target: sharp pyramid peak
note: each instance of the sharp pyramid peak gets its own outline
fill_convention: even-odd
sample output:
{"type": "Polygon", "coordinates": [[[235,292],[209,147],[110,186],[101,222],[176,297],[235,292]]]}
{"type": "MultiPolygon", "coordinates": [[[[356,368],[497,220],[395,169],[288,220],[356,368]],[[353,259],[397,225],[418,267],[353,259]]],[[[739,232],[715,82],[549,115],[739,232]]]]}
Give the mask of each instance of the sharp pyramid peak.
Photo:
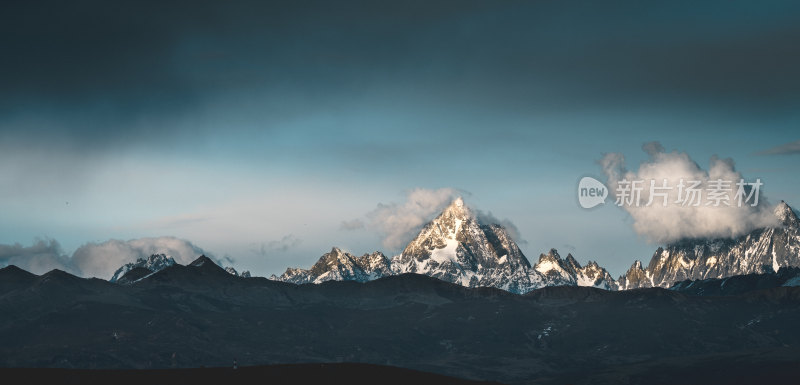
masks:
{"type": "Polygon", "coordinates": [[[774,208],[774,214],[786,225],[792,225],[798,223],[798,218],[792,207],[789,206],[785,201],[781,200],[774,208]]]}
{"type": "Polygon", "coordinates": [[[346,261],[350,261],[353,255],[347,251],[337,247],[333,247],[330,253],[323,256],[322,259],[325,259],[331,261],[335,260],[344,262],[346,261]]]}
{"type": "Polygon", "coordinates": [[[559,265],[564,261],[560,256],[557,250],[553,248],[554,249],[550,249],[548,253],[540,253],[537,265],[548,263],[555,263],[559,265]]]}
{"type": "Polygon", "coordinates": [[[447,216],[452,216],[460,219],[464,219],[473,217],[472,211],[470,209],[464,202],[463,197],[457,197],[444,209],[440,215],[440,217],[447,216]]]}
{"type": "Polygon", "coordinates": [[[583,267],[580,264],[574,257],[571,253],[568,253],[564,260],[566,263],[576,269],[579,269],[583,267]]]}
{"type": "Polygon", "coordinates": [[[783,216],[792,211],[792,209],[785,201],[781,200],[775,207],[774,209],[774,213],[779,217],[783,216]]]}

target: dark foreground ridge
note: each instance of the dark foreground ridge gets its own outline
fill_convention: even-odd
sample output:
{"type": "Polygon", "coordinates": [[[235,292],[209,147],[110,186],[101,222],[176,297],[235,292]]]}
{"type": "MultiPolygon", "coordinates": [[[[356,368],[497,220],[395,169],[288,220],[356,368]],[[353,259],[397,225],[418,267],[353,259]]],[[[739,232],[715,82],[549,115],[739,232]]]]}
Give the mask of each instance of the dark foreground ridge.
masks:
{"type": "MultiPolygon", "coordinates": [[[[312,384],[315,378],[332,378],[333,373],[314,374],[313,368],[359,372],[343,383],[385,383],[397,378],[406,383],[426,383],[424,377],[404,379],[401,368],[478,381],[495,381],[507,384],[682,384],[759,382],[791,378],[800,363],[800,287],[782,286],[789,278],[762,277],[734,295],[699,295],[695,292],[654,288],[614,292],[595,288],[571,286],[549,287],[519,295],[495,288],[468,288],[423,275],[409,274],[395,275],[364,283],[335,281],[304,285],[235,276],[204,259],[188,266],[174,265],[126,284],[79,278],[57,270],[38,276],[12,267],[0,268],[0,367],[89,369],[86,375],[117,374],[120,381],[158,373],[195,375],[198,381],[153,381],[157,383],[207,383],[228,369],[196,369],[229,366],[236,358],[243,372],[283,370],[297,363],[312,384]],[[346,362],[375,365],[321,365],[346,362]],[[186,372],[151,370],[195,368],[186,372]],[[127,371],[93,371],[122,368],[127,371]]],[[[58,380],[70,378],[56,373],[85,373],[6,369],[0,379],[51,375],[58,380]]],[[[252,375],[279,378],[258,383],[304,383],[299,377],[287,381],[281,371],[252,375]]],[[[55,383],[46,379],[27,383],[55,383]]]]}
{"type": "MultiPolygon", "coordinates": [[[[475,381],[396,367],[358,363],[317,363],[313,364],[292,364],[228,368],[196,368],[139,370],[105,369],[23,368],[0,368],[0,376],[6,384],[101,385],[182,384],[202,385],[207,384],[291,384],[295,385],[342,384],[354,385],[393,384],[436,385],[492,385],[501,383],[486,381],[475,381]]],[[[692,356],[624,365],[588,373],[574,374],[553,378],[541,377],[523,383],[530,384],[625,384],[669,385],[677,383],[683,385],[795,383],[797,360],[786,359],[794,352],[756,352],[748,354],[732,354],[721,356],[692,356]]]]}
{"type": "Polygon", "coordinates": [[[378,365],[351,363],[327,363],[323,364],[294,364],[229,368],[161,369],[163,370],[97,370],[75,369],[33,369],[29,368],[7,369],[0,369],[0,375],[7,384],[23,383],[38,384],[86,385],[129,384],[191,384],[195,385],[214,384],[307,384],[311,385],[328,384],[369,385],[398,383],[420,385],[488,385],[497,383],[473,381],[396,367],[378,365]],[[7,381],[18,378],[20,382],[7,381]]]}

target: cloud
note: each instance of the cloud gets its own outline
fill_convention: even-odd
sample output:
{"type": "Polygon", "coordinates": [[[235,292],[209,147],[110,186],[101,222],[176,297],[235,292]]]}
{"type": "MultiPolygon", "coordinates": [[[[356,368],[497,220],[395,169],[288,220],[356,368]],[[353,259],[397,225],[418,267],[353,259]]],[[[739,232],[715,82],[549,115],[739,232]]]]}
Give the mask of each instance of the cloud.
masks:
{"type": "Polygon", "coordinates": [[[511,220],[507,219],[500,219],[496,217],[490,212],[484,212],[480,210],[474,210],[477,218],[480,223],[485,224],[497,224],[503,226],[508,234],[516,243],[521,244],[525,244],[529,243],[526,240],[522,239],[518,228],[511,220]]]}
{"type": "Polygon", "coordinates": [[[792,142],[787,143],[756,153],[759,155],[775,155],[796,154],[800,154],[800,140],[792,142]]]}
{"type": "Polygon", "coordinates": [[[64,254],[59,243],[55,240],[51,239],[36,239],[32,246],[26,247],[18,243],[12,245],[0,244],[0,266],[14,265],[35,274],[42,274],[54,269],[58,269],[72,273],[76,273],[68,256],[64,254]]]}
{"type": "Polygon", "coordinates": [[[291,249],[298,247],[303,241],[292,234],[288,234],[277,240],[272,240],[261,244],[256,248],[252,249],[253,252],[262,256],[268,256],[277,253],[285,253],[291,249]]]}
{"type": "Polygon", "coordinates": [[[407,193],[406,201],[402,204],[392,203],[387,204],[379,203],[376,209],[367,214],[369,221],[369,226],[382,234],[383,238],[382,242],[384,247],[390,250],[395,251],[403,247],[414,237],[421,227],[452,202],[455,197],[459,195],[455,189],[449,188],[442,188],[434,190],[421,188],[416,188],[407,193]]]}
{"type": "Polygon", "coordinates": [[[340,229],[343,230],[348,230],[348,231],[361,229],[365,227],[365,224],[363,220],[357,218],[347,221],[342,221],[340,225],[340,229]]]}
{"type": "MultiPolygon", "coordinates": [[[[145,258],[150,255],[162,253],[172,257],[178,263],[187,265],[203,253],[218,263],[222,262],[212,255],[188,241],[172,237],[159,237],[155,238],[142,238],[125,241],[112,239],[101,243],[87,243],[78,248],[70,258],[62,250],[60,245],[56,240],[48,239],[44,240],[40,239],[35,240],[32,246],[26,247],[17,243],[12,245],[0,244],[0,266],[14,265],[36,274],[42,274],[54,269],[59,269],[82,277],[96,277],[106,279],[110,278],[117,269],[126,263],[134,262],[137,258],[145,258]]],[[[233,261],[229,258],[225,258],[229,262],[233,261]]]]}
{"type": "Polygon", "coordinates": [[[126,263],[134,262],[138,258],[145,258],[152,254],[162,253],[172,257],[179,264],[187,264],[203,254],[219,262],[214,256],[188,241],[173,237],[159,237],[155,238],[142,238],[125,241],[112,239],[101,243],[86,243],[75,251],[71,259],[71,263],[82,276],[109,279],[119,267],[126,263]]]}
{"type": "Polygon", "coordinates": [[[182,214],[184,215],[173,216],[160,218],[154,221],[151,221],[145,224],[146,227],[164,229],[173,229],[185,227],[208,221],[214,218],[206,216],[202,216],[195,214],[182,214]]]}
{"type": "MultiPolygon", "coordinates": [[[[624,155],[617,153],[606,154],[599,162],[608,179],[607,184],[610,194],[614,199],[618,198],[618,182],[624,179],[629,181],[643,180],[640,206],[628,205],[621,206],[632,216],[634,230],[650,242],[663,243],[688,238],[703,238],[734,237],[761,227],[775,225],[777,221],[765,197],[760,195],[758,205],[754,207],[748,203],[739,207],[735,199],[736,183],[744,177],[735,169],[733,160],[712,157],[707,171],[702,169],[688,154],[675,151],[667,153],[659,142],[646,143],[642,148],[650,156],[648,160],[641,163],[637,171],[630,171],[625,168],[624,155]],[[701,181],[700,206],[677,204],[679,191],[678,186],[681,179],[685,181],[701,181]],[[707,205],[711,186],[708,181],[718,179],[732,182],[731,190],[725,193],[731,205],[707,205]],[[662,185],[664,178],[672,189],[667,191],[667,206],[663,205],[664,198],[655,195],[652,204],[646,205],[650,199],[650,180],[656,181],[656,186],[662,185]]],[[[744,182],[755,182],[746,178],[744,182]]],[[[684,189],[683,198],[687,197],[684,189]]]]}

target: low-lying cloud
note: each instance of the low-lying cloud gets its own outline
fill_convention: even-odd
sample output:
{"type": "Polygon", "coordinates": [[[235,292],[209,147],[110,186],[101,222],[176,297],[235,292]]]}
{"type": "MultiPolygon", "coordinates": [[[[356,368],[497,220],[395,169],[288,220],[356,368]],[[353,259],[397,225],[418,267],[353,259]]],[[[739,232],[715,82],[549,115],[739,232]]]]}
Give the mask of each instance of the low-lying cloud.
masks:
{"type": "MultiPolygon", "coordinates": [[[[684,152],[666,152],[659,142],[653,142],[643,145],[643,150],[649,155],[649,159],[641,163],[637,170],[626,170],[624,155],[617,153],[606,154],[599,162],[608,179],[609,195],[614,199],[618,198],[616,189],[619,181],[643,180],[640,206],[626,205],[621,206],[631,215],[634,230],[649,241],[656,243],[665,243],[688,238],[719,238],[736,237],[758,228],[778,224],[772,208],[761,193],[758,206],[751,206],[752,201],[740,206],[735,203],[736,184],[744,177],[735,169],[733,159],[711,158],[708,170],[704,170],[684,152]],[[719,179],[733,182],[732,191],[727,194],[730,205],[707,205],[706,200],[697,206],[678,204],[680,190],[676,187],[681,181],[701,181],[700,186],[705,189],[709,186],[709,181],[719,179]],[[650,199],[650,181],[655,180],[657,186],[662,186],[665,178],[671,190],[658,190],[657,193],[666,193],[668,205],[664,206],[662,196],[654,195],[655,204],[645,205],[650,199]]],[[[750,179],[745,179],[746,183],[755,181],[750,179]]],[[[705,190],[701,194],[709,193],[705,190]]]]}
{"type": "Polygon", "coordinates": [[[779,155],[796,154],[800,154],[800,140],[791,142],[768,149],[757,153],[757,154],[762,155],[779,155]]]}
{"type": "Polygon", "coordinates": [[[30,246],[24,246],[18,243],[12,244],[0,244],[0,266],[14,265],[35,274],[41,274],[54,269],[58,269],[75,274],[77,272],[72,265],[68,256],[64,254],[59,243],[55,240],[51,239],[38,239],[30,246]]]}
{"type": "Polygon", "coordinates": [[[90,242],[83,245],[76,250],[71,257],[64,254],[58,242],[54,240],[36,240],[32,246],[26,247],[19,244],[7,245],[0,244],[0,265],[15,265],[36,274],[41,274],[54,269],[60,269],[84,277],[96,277],[104,279],[110,278],[117,269],[126,263],[134,262],[139,258],[145,258],[153,254],[165,254],[174,258],[177,263],[187,264],[203,254],[219,262],[215,257],[188,241],[173,237],[155,237],[135,239],[126,241],[118,240],[110,240],[99,243],[90,242]]]}
{"type": "Polygon", "coordinates": [[[365,227],[365,222],[360,219],[356,218],[356,219],[342,221],[340,225],[340,230],[345,230],[349,231],[361,229],[365,227]]]}
{"type": "Polygon", "coordinates": [[[157,237],[155,238],[143,238],[125,241],[117,240],[110,240],[100,243],[87,243],[77,249],[71,259],[74,266],[85,276],[90,276],[102,278],[110,278],[115,270],[125,263],[133,262],[140,258],[146,258],[153,254],[165,254],[172,257],[178,264],[188,264],[202,254],[212,258],[213,256],[205,253],[205,251],[188,241],[173,237],[157,237]]]}
{"type": "Polygon", "coordinates": [[[256,245],[251,251],[256,254],[263,256],[269,256],[278,253],[285,253],[291,249],[297,248],[303,241],[292,234],[288,234],[277,240],[273,240],[256,245]]]}

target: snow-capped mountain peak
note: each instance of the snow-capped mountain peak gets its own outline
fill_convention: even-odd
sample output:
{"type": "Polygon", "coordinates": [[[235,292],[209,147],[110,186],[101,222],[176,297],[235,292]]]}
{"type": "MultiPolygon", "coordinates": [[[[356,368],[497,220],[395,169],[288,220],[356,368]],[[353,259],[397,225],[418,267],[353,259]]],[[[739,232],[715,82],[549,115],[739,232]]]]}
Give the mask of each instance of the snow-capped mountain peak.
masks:
{"type": "Polygon", "coordinates": [[[586,266],[582,267],[578,266],[575,273],[576,279],[576,284],[579,286],[588,286],[600,288],[608,290],[616,290],[619,288],[617,283],[604,267],[603,268],[593,261],[589,261],[586,266]]]}
{"type": "Polygon", "coordinates": [[[435,218],[421,229],[420,233],[408,244],[401,254],[392,259],[392,271],[397,274],[404,273],[416,273],[429,275],[444,280],[461,284],[468,287],[483,286],[495,286],[496,280],[487,277],[498,274],[499,270],[517,271],[519,264],[529,265],[524,256],[502,226],[497,225],[481,224],[469,208],[464,204],[463,199],[458,197],[435,218]]]}
{"type": "Polygon", "coordinates": [[[234,276],[245,278],[250,278],[251,276],[250,272],[245,270],[246,271],[239,272],[234,268],[229,266],[224,268],[225,271],[234,276]]]}
{"type": "Polygon", "coordinates": [[[795,211],[787,204],[783,201],[776,205],[774,212],[776,216],[781,222],[784,226],[789,227],[793,227],[795,228],[800,227],[800,221],[795,211]]]}
{"type": "Polygon", "coordinates": [[[580,264],[575,259],[570,252],[564,260],[565,265],[568,271],[573,272],[573,273],[577,271],[581,268],[580,264]]]}
{"type": "Polygon", "coordinates": [[[563,260],[556,249],[552,249],[546,254],[540,254],[538,262],[534,265],[534,269],[539,273],[545,277],[547,281],[555,283],[557,285],[572,285],[576,283],[574,271],[570,272],[570,267],[567,261],[563,260]]]}
{"type": "Polygon", "coordinates": [[[546,254],[541,254],[538,261],[534,266],[535,270],[544,277],[544,281],[548,286],[561,285],[568,285],[587,286],[601,288],[609,290],[615,290],[617,286],[616,282],[607,271],[595,262],[589,261],[586,266],[581,266],[570,253],[563,260],[556,249],[552,249],[546,254]]]}
{"type": "Polygon", "coordinates": [[[153,272],[157,272],[175,264],[174,259],[164,254],[153,254],[146,258],[139,258],[134,262],[125,264],[116,271],[110,280],[110,282],[116,282],[127,273],[137,267],[145,268],[153,272]]]}
{"type": "Polygon", "coordinates": [[[349,280],[363,282],[391,275],[390,260],[384,255],[377,251],[371,254],[365,254],[361,257],[357,257],[337,247],[333,247],[330,252],[326,253],[309,269],[288,268],[280,277],[274,276],[270,279],[300,284],[309,283],[319,283],[332,280],[349,280]]]}

